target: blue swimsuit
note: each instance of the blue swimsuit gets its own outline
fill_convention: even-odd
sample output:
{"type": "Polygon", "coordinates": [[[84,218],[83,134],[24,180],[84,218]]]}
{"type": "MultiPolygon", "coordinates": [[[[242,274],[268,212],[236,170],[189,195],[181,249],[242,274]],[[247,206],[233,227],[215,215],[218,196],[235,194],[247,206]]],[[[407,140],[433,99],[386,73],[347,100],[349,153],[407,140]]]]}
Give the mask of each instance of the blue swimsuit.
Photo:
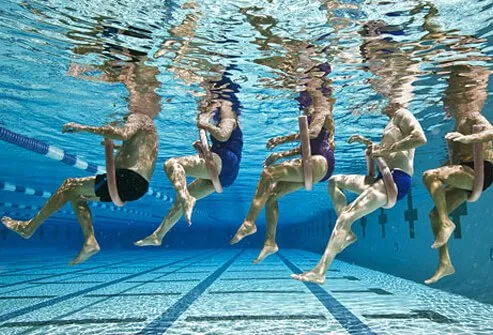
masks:
{"type": "Polygon", "coordinates": [[[229,139],[225,142],[221,142],[213,137],[211,135],[212,146],[211,151],[219,155],[222,162],[222,168],[219,177],[221,184],[224,188],[231,186],[237,177],[240,165],[243,143],[243,135],[241,130],[238,125],[233,131],[229,139]]]}
{"type": "MultiPolygon", "coordinates": [[[[237,125],[230,137],[227,141],[223,142],[220,141],[211,136],[212,147],[210,151],[219,155],[222,162],[222,168],[219,177],[221,184],[224,188],[231,186],[236,179],[238,174],[241,160],[243,143],[243,136],[241,128],[237,125]]],[[[235,93],[239,92],[240,85],[236,84],[227,76],[228,72],[225,72],[221,79],[218,81],[214,82],[214,86],[211,90],[219,99],[223,99],[231,102],[233,111],[238,115],[240,114],[241,104],[235,93]]],[[[214,119],[217,124],[221,121],[220,116],[220,110],[218,109],[214,115],[214,119]]]]}
{"type": "MultiPolygon", "coordinates": [[[[403,171],[399,169],[394,169],[391,171],[392,177],[398,189],[397,200],[400,200],[404,198],[408,193],[411,187],[411,185],[412,179],[410,175],[403,171]]],[[[383,177],[380,171],[378,175],[375,181],[375,182],[383,178],[383,177]]]]}

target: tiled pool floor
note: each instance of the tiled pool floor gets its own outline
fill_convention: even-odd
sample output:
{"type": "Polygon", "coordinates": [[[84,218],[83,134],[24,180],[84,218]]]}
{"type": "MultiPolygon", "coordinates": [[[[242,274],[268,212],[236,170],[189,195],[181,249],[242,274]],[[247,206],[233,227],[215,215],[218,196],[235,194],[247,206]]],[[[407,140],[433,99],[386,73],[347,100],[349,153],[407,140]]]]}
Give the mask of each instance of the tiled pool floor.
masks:
{"type": "Polygon", "coordinates": [[[104,251],[85,264],[75,267],[67,267],[68,255],[62,252],[56,255],[38,250],[9,250],[1,250],[0,271],[0,334],[284,334],[493,334],[493,306],[487,305],[385,274],[337,261],[333,265],[326,283],[322,286],[298,282],[288,277],[291,273],[309,269],[318,261],[319,255],[301,250],[283,250],[257,266],[250,263],[259,251],[250,249],[198,250],[178,250],[150,249],[130,251],[104,251]]]}

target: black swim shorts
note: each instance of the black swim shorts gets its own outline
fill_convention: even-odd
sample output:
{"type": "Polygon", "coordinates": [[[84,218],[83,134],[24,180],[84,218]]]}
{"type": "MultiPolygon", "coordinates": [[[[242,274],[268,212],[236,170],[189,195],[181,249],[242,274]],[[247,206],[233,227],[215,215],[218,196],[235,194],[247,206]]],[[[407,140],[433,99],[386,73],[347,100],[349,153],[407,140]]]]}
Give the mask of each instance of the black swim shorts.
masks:
{"type": "MultiPolygon", "coordinates": [[[[116,169],[116,178],[118,193],[122,201],[132,201],[141,198],[147,191],[149,187],[149,182],[136,172],[129,169],[116,169]]],[[[110,202],[112,201],[109,193],[107,179],[107,174],[96,175],[95,186],[95,194],[99,197],[101,202],[110,202]]]]}
{"type": "MultiPolygon", "coordinates": [[[[483,191],[490,187],[493,182],[493,164],[488,161],[484,161],[484,176],[483,191]]],[[[474,170],[474,163],[472,162],[464,162],[460,164],[466,166],[467,166],[474,170]]]]}

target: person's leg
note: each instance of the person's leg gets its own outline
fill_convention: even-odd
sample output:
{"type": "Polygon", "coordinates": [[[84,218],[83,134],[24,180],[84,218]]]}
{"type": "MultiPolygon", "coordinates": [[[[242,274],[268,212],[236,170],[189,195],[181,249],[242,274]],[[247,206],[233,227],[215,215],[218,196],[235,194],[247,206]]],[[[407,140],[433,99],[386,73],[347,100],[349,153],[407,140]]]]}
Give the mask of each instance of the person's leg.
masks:
{"type": "Polygon", "coordinates": [[[79,199],[92,200],[98,200],[94,192],[95,175],[91,177],[81,178],[70,178],[64,181],[60,187],[48,200],[37,214],[32,219],[25,221],[14,220],[9,217],[3,217],[1,221],[8,228],[26,239],[30,238],[39,226],[53,214],[64,206],[69,201],[74,201],[79,199]]]}
{"type": "MultiPolygon", "coordinates": [[[[184,212],[186,221],[191,225],[191,217],[196,198],[191,195],[187,187],[187,182],[186,177],[189,176],[199,179],[207,180],[209,177],[205,161],[197,155],[193,155],[191,156],[187,156],[175,158],[172,158],[166,161],[164,165],[164,169],[166,174],[176,190],[176,200],[184,212]]],[[[221,171],[222,165],[220,157],[217,154],[213,153],[213,157],[219,172],[221,171]]]]}
{"type": "MultiPolygon", "coordinates": [[[[256,232],[256,227],[255,222],[261,210],[265,204],[273,188],[277,182],[281,182],[304,183],[304,177],[303,168],[301,159],[294,159],[282,163],[265,168],[263,171],[259,182],[247,216],[230,243],[235,244],[242,240],[243,238],[256,232]]],[[[313,183],[320,181],[325,175],[327,171],[327,160],[322,156],[316,155],[312,157],[313,171],[313,183]]]]}
{"type": "Polygon", "coordinates": [[[87,201],[83,200],[73,200],[71,204],[79,223],[81,226],[84,236],[84,243],[82,248],[78,255],[68,264],[73,265],[79,264],[85,261],[90,257],[98,252],[99,252],[100,248],[96,240],[92,223],[92,217],[87,201]]]}
{"type": "Polygon", "coordinates": [[[423,176],[424,183],[430,194],[435,206],[438,217],[437,222],[438,228],[432,248],[439,248],[447,243],[447,242],[455,228],[455,224],[449,219],[445,193],[446,194],[445,185],[449,188],[454,188],[468,191],[472,190],[474,177],[474,172],[470,168],[458,165],[446,166],[431,170],[426,171],[423,176]]]}
{"type": "MultiPolygon", "coordinates": [[[[134,243],[137,246],[160,246],[165,235],[178,221],[183,213],[182,207],[176,199],[165,218],[157,229],[152,234],[145,238],[134,243]]],[[[215,192],[213,184],[210,180],[198,179],[191,183],[188,187],[191,196],[192,196],[196,199],[201,199],[215,192]]]]}
{"type": "MultiPolygon", "coordinates": [[[[455,273],[455,270],[450,259],[447,243],[438,248],[439,254],[439,264],[437,269],[433,276],[426,280],[425,281],[426,284],[431,284],[436,282],[445,276],[455,273]]],[[[446,203],[448,214],[452,213],[454,210],[467,200],[470,192],[460,189],[446,190],[446,203]]],[[[435,207],[429,215],[433,231],[435,238],[441,229],[440,220],[437,209],[435,207]]]]}
{"type": "Polygon", "coordinates": [[[385,205],[387,201],[387,196],[384,184],[382,179],[369,187],[358,196],[356,200],[349,205],[339,216],[324,253],[317,265],[311,270],[302,274],[293,274],[291,277],[297,280],[311,282],[321,284],[325,283],[325,275],[337,254],[356,241],[356,237],[351,230],[351,226],[355,221],[368,214],[385,205]]]}
{"type": "Polygon", "coordinates": [[[265,208],[266,218],[266,236],[263,248],[253,263],[257,264],[270,255],[274,254],[279,250],[275,240],[277,224],[278,224],[278,200],[282,197],[304,187],[304,183],[278,182],[273,189],[270,196],[266,202],[265,208]]]}
{"type": "Polygon", "coordinates": [[[344,209],[347,205],[347,200],[343,190],[349,191],[353,193],[360,194],[368,187],[374,182],[369,183],[368,176],[362,175],[335,175],[329,179],[328,187],[328,191],[337,215],[338,216],[344,209]]]}

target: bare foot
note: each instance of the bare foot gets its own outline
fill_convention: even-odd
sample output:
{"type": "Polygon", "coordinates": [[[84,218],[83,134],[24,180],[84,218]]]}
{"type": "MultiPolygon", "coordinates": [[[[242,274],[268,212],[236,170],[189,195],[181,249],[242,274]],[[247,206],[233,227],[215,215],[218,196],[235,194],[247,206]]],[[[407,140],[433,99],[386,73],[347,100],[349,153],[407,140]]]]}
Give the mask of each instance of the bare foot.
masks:
{"type": "Polygon", "coordinates": [[[445,245],[448,241],[451,235],[455,229],[456,227],[454,223],[449,219],[446,220],[448,221],[443,222],[442,220],[442,223],[437,234],[434,242],[431,247],[435,249],[437,249],[445,245]]]}
{"type": "Polygon", "coordinates": [[[438,268],[434,275],[430,278],[424,281],[427,285],[435,283],[445,276],[451,275],[455,273],[455,270],[451,263],[445,264],[440,263],[438,268]]]}
{"type": "Polygon", "coordinates": [[[70,265],[76,265],[84,262],[93,255],[100,251],[100,247],[96,241],[89,243],[85,243],[82,248],[78,255],[68,264],[70,265]]]}
{"type": "Polygon", "coordinates": [[[28,239],[33,235],[34,231],[31,231],[29,228],[30,221],[22,221],[14,220],[10,217],[4,216],[1,220],[2,222],[7,228],[16,233],[25,239],[28,239]]]}
{"type": "Polygon", "coordinates": [[[192,225],[191,218],[192,214],[194,206],[195,206],[196,200],[193,196],[189,196],[188,198],[183,198],[180,200],[182,208],[184,213],[185,219],[190,227],[191,223],[192,225]]]}
{"type": "Polygon", "coordinates": [[[230,242],[231,245],[235,244],[239,242],[245,237],[253,234],[257,232],[256,225],[253,223],[248,222],[250,221],[244,221],[230,242]]]}
{"type": "Polygon", "coordinates": [[[275,245],[264,245],[264,246],[260,253],[254,261],[253,259],[253,263],[256,264],[260,263],[262,261],[267,257],[278,252],[279,248],[278,248],[277,244],[273,244],[275,245]]]}
{"type": "Polygon", "coordinates": [[[161,244],[161,239],[154,233],[141,240],[134,242],[134,245],[137,246],[141,247],[146,246],[160,246],[161,244]]]}
{"type": "Polygon", "coordinates": [[[291,274],[291,278],[292,278],[299,281],[305,282],[309,282],[321,285],[324,284],[325,280],[325,275],[322,275],[318,273],[313,270],[299,274],[291,274]]]}

